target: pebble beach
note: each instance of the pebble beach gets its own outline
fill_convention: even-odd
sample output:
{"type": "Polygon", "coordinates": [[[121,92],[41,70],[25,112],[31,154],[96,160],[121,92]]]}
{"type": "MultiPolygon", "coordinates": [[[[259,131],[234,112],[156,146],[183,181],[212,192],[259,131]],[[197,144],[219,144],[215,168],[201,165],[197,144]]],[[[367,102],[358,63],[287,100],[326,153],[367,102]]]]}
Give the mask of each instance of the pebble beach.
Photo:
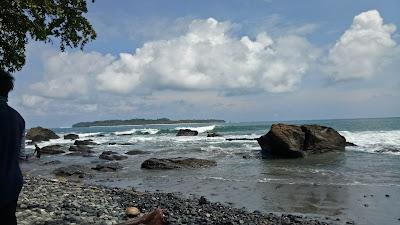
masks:
{"type": "Polygon", "coordinates": [[[90,224],[108,225],[121,223],[129,219],[125,214],[126,207],[137,207],[142,214],[150,212],[158,207],[163,209],[167,224],[175,225],[184,224],[224,224],[228,225],[241,224],[252,224],[273,225],[280,224],[290,225],[294,224],[299,225],[314,225],[337,224],[338,221],[325,222],[318,219],[297,215],[286,215],[264,214],[257,211],[252,212],[241,209],[235,208],[216,202],[210,202],[205,197],[195,198],[186,198],[170,193],[160,193],[138,192],[132,189],[111,188],[99,186],[95,186],[67,181],[27,175],[25,178],[25,183],[18,202],[17,213],[18,224],[25,225],[57,225],[90,224]]]}

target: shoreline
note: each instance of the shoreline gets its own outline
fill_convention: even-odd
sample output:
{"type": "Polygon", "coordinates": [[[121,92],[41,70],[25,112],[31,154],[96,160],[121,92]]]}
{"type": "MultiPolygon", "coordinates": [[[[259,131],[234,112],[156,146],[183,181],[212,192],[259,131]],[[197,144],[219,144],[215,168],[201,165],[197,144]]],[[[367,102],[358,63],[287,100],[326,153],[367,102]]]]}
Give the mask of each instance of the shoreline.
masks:
{"type": "Polygon", "coordinates": [[[216,224],[255,224],[270,225],[275,224],[300,225],[354,224],[350,221],[337,221],[332,218],[316,218],[303,215],[277,214],[264,214],[258,211],[251,212],[243,208],[239,209],[217,202],[211,202],[203,197],[184,198],[180,195],[171,193],[160,193],[140,192],[130,189],[114,188],[77,183],[65,180],[60,180],[37,176],[25,175],[25,183],[18,202],[17,213],[18,224],[50,224],[88,224],[111,225],[126,221],[125,211],[127,207],[136,207],[143,213],[148,213],[158,207],[163,209],[167,224],[175,225],[186,224],[197,224],[201,225],[216,224]]]}

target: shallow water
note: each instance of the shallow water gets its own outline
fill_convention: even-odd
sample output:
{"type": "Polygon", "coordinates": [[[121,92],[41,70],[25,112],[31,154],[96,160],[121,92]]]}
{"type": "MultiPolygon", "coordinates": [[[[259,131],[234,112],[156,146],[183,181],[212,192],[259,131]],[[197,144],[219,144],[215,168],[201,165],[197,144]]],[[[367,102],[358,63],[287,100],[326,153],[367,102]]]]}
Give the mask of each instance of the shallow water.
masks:
{"type": "MultiPolygon", "coordinates": [[[[249,137],[254,138],[266,133],[273,122],[210,124],[132,126],[77,128],[60,128],[54,129],[58,134],[77,133],[81,139],[89,138],[101,144],[94,149],[99,155],[102,151],[109,150],[124,153],[129,150],[146,150],[148,154],[132,156],[120,162],[125,168],[117,173],[99,173],[88,182],[113,186],[126,187],[133,186],[139,190],[179,192],[185,195],[193,194],[206,196],[212,200],[227,202],[236,206],[265,212],[314,214],[339,218],[343,221],[354,220],[358,224],[399,224],[400,209],[400,117],[380,119],[331,120],[307,121],[292,121],[288,123],[303,124],[318,124],[330,126],[336,129],[350,141],[358,145],[358,147],[347,147],[345,152],[325,154],[304,159],[272,160],[259,159],[260,149],[256,141],[226,141],[225,138],[249,137]],[[140,169],[141,162],[152,157],[178,157],[176,156],[196,157],[216,160],[219,166],[211,168],[191,170],[150,171],[140,169]],[[177,129],[188,127],[199,131],[200,135],[196,137],[175,137],[177,129]],[[225,137],[207,138],[206,131],[213,131],[221,134],[225,137]],[[125,145],[107,145],[111,142],[125,145]]],[[[58,155],[44,157],[40,160],[24,165],[25,171],[33,174],[50,175],[52,170],[61,165],[39,165],[43,162],[57,159],[63,162],[63,165],[74,164],[92,165],[100,161],[97,157],[87,158],[58,155]]],[[[58,143],[71,144],[71,141],[59,139],[39,144],[43,146],[58,143]]]]}

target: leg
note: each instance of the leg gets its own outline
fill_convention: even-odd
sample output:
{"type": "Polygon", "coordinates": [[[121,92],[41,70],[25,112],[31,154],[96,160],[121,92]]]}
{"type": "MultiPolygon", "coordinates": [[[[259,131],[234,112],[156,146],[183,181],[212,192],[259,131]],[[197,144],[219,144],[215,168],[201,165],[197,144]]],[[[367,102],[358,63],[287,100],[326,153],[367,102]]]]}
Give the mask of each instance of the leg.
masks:
{"type": "Polygon", "coordinates": [[[0,209],[0,214],[1,224],[8,225],[17,225],[16,217],[15,215],[17,203],[17,200],[14,201],[9,203],[0,209]]]}

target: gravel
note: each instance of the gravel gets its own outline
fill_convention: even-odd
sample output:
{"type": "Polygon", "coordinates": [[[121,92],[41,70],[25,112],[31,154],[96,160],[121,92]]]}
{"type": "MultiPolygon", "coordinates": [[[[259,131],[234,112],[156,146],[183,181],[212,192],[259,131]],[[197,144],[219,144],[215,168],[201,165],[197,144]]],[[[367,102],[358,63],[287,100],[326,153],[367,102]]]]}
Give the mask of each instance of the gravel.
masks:
{"type": "Polygon", "coordinates": [[[158,193],[138,192],[128,189],[113,188],[98,186],[90,186],[90,185],[40,177],[26,176],[24,187],[19,199],[17,211],[18,224],[25,225],[63,225],[82,224],[89,225],[93,224],[106,225],[116,224],[127,220],[125,213],[126,207],[136,207],[143,213],[147,213],[158,207],[162,208],[166,217],[167,224],[176,225],[184,224],[203,225],[233,225],[248,224],[254,225],[258,224],[269,225],[315,225],[334,224],[329,222],[325,222],[305,216],[295,215],[286,215],[264,214],[257,211],[251,212],[241,209],[233,208],[227,205],[221,203],[208,201],[205,197],[197,198],[186,198],[182,197],[177,194],[167,193],[158,193]]]}

